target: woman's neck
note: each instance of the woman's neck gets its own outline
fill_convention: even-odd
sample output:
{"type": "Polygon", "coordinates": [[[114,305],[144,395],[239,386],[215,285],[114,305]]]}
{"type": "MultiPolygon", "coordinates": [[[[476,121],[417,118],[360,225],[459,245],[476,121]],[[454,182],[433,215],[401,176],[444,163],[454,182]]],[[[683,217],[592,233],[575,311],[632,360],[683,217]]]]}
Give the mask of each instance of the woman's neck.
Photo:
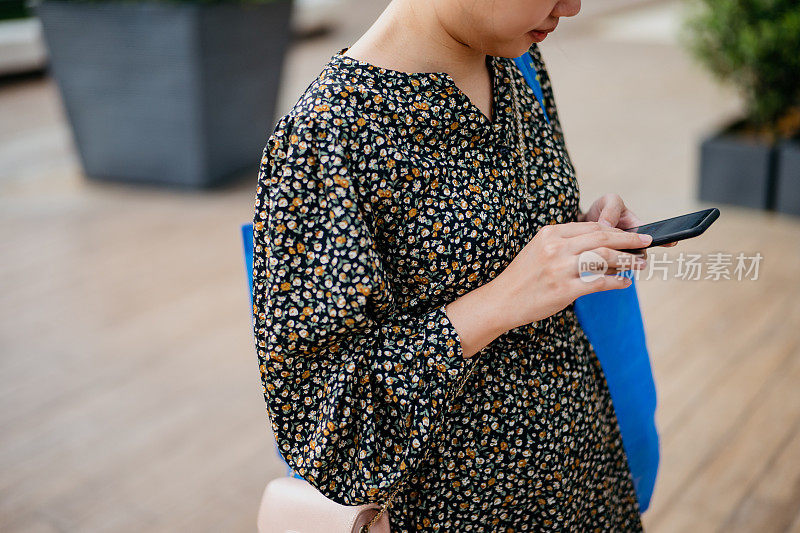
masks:
{"type": "Polygon", "coordinates": [[[429,0],[393,0],[368,30],[347,50],[346,55],[389,69],[410,72],[448,72],[455,81],[470,85],[486,75],[486,54],[469,47],[458,36],[458,28],[449,28],[436,9],[436,2],[429,0]]]}

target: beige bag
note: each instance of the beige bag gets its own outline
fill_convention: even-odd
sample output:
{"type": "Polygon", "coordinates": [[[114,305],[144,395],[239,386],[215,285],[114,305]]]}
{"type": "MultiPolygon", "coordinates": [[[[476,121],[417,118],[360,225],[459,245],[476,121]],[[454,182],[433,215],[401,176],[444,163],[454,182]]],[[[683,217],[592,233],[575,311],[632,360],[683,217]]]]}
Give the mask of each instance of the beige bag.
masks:
{"type": "Polygon", "coordinates": [[[264,492],[258,518],[258,533],[361,533],[361,528],[367,526],[366,532],[375,533],[391,533],[388,514],[384,512],[372,526],[367,525],[379,513],[381,506],[375,503],[358,506],[345,506],[328,499],[308,482],[294,477],[282,477],[269,482],[264,492]]]}
{"type": "MultiPolygon", "coordinates": [[[[268,484],[263,495],[258,518],[258,533],[391,533],[388,509],[397,493],[403,486],[412,472],[408,472],[389,496],[384,504],[371,503],[358,506],[347,506],[339,504],[327,498],[307,481],[291,477],[278,478],[268,484]]],[[[446,401],[452,410],[452,400],[459,393],[475,368],[481,352],[472,357],[474,362],[454,393],[446,401]]],[[[427,458],[434,443],[430,443],[422,460],[423,464],[427,458]]],[[[440,429],[443,424],[436,424],[435,428],[440,429]]]]}

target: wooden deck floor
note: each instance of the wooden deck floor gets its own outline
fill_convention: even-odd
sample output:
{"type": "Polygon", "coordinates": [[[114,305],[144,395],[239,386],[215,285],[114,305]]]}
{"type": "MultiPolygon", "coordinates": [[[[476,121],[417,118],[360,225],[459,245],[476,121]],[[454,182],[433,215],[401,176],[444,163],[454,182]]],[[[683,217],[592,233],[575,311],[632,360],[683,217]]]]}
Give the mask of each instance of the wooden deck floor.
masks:
{"type": "MultiPolygon", "coordinates": [[[[239,226],[251,219],[256,174],[250,173],[238,184],[217,192],[191,194],[88,182],[82,177],[54,85],[47,79],[0,86],[0,456],[0,532],[253,531],[257,503],[266,480],[282,473],[270,441],[252,341],[239,226]]],[[[658,423],[662,438],[662,464],[651,510],[645,516],[646,529],[655,533],[722,531],[800,531],[800,234],[800,219],[723,206],[721,218],[703,238],[665,251],[673,259],[682,252],[762,254],[758,280],[699,281],[643,279],[638,282],[659,394],[658,423]]],[[[541,45],[554,81],[571,154],[578,170],[584,207],[603,192],[618,192],[644,219],[653,220],[706,206],[694,201],[697,138],[737,112],[740,103],[728,89],[718,87],[674,45],[609,40],[576,23],[572,29],[541,45]]],[[[363,22],[353,19],[333,36],[293,48],[280,105],[286,109],[338,44],[347,45],[363,22]]],[[[377,8],[365,2],[359,17],[368,20],[377,8]]]]}

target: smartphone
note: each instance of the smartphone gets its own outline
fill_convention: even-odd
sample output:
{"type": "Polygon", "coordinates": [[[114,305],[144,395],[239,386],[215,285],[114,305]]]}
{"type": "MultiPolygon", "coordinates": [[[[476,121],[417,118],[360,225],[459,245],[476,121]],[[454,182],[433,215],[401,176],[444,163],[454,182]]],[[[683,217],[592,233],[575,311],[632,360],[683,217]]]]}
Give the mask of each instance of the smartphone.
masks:
{"type": "Polygon", "coordinates": [[[649,245],[643,248],[620,250],[631,253],[642,253],[647,248],[666,244],[698,236],[704,232],[719,216],[720,212],[718,208],[711,208],[643,225],[623,230],[625,231],[650,235],[654,238],[649,245]]]}

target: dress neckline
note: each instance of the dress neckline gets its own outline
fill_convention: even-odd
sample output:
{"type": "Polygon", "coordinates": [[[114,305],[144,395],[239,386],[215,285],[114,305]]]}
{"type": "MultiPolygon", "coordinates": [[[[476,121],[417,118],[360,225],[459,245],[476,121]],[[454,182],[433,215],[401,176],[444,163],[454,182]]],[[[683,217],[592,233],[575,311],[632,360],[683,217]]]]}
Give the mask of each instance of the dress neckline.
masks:
{"type": "Polygon", "coordinates": [[[353,65],[374,72],[383,76],[399,79],[412,79],[427,80],[430,84],[439,83],[454,83],[453,77],[446,72],[438,72],[434,71],[426,72],[403,71],[380,66],[360,59],[345,55],[345,53],[350,47],[345,47],[338,50],[332,57],[332,59],[341,61],[347,64],[353,65]]]}
{"type": "MultiPolygon", "coordinates": [[[[492,100],[492,117],[490,118],[460,89],[451,75],[446,72],[416,72],[402,71],[373,64],[344,54],[350,47],[345,47],[338,50],[331,58],[332,62],[358,68],[372,84],[376,78],[397,82],[399,87],[406,91],[439,89],[455,95],[461,103],[464,111],[475,113],[487,136],[506,142],[510,142],[509,131],[513,126],[510,106],[509,93],[510,89],[504,81],[505,66],[499,57],[486,54],[486,63],[490,76],[492,100]]],[[[514,83],[512,78],[509,83],[514,83]]]]}

